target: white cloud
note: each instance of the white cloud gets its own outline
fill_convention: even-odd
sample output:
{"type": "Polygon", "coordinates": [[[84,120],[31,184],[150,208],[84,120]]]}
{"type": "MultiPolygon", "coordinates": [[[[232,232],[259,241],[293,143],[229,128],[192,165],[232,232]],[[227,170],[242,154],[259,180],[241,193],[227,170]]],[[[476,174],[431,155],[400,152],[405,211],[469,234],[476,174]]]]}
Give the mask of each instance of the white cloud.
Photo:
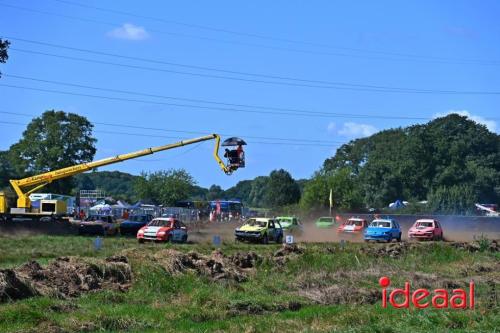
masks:
{"type": "Polygon", "coordinates": [[[371,135],[377,132],[377,128],[371,125],[367,124],[363,124],[351,122],[345,122],[342,127],[338,132],[339,135],[349,137],[366,137],[371,135]]]}
{"type": "Polygon", "coordinates": [[[336,125],[334,122],[330,122],[327,127],[328,132],[329,132],[333,133],[335,131],[336,125]]]}
{"type": "Polygon", "coordinates": [[[497,132],[497,124],[496,122],[492,120],[488,120],[480,116],[474,115],[472,115],[469,111],[465,110],[449,110],[449,111],[442,113],[436,113],[433,117],[433,118],[437,118],[446,116],[450,114],[456,114],[467,117],[471,120],[477,123],[484,125],[492,132],[497,132]]]}
{"type": "Polygon", "coordinates": [[[145,28],[140,26],[136,26],[130,23],[125,23],[120,27],[112,30],[107,33],[108,36],[113,38],[131,40],[135,40],[135,41],[148,39],[150,37],[149,33],[145,29],[145,28]]]}

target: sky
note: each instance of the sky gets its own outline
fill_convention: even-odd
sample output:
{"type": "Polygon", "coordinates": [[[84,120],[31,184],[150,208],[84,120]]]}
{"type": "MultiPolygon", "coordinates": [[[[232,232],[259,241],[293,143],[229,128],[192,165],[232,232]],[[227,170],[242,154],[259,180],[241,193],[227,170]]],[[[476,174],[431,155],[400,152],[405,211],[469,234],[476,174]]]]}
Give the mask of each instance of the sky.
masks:
{"type": "Polygon", "coordinates": [[[228,177],[221,172],[211,155],[214,143],[210,141],[104,167],[99,170],[117,170],[134,174],[174,168],[185,168],[201,186],[220,185],[226,189],[241,180],[269,174],[273,169],[285,168],[297,179],[311,177],[340,145],[385,129],[426,122],[451,112],[459,112],[499,133],[500,65],[500,3],[496,1],[248,1],[194,1],[0,0],[0,37],[12,41],[8,62],[0,65],[0,150],[5,150],[19,140],[27,122],[49,109],[78,113],[95,123],[96,159],[199,136],[203,133],[218,133],[224,137],[237,136],[246,140],[246,167],[228,177]]]}

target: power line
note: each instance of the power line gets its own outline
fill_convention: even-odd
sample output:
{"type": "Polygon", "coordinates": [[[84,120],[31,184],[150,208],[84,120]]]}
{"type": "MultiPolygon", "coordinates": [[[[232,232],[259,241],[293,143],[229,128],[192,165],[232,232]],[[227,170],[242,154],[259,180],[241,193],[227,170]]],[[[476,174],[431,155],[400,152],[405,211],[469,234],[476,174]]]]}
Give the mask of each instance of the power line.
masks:
{"type": "MultiPolygon", "coordinates": [[[[151,127],[140,126],[121,123],[112,123],[100,122],[92,121],[93,124],[114,127],[138,129],[180,133],[200,135],[207,135],[213,133],[213,131],[209,132],[203,131],[193,131],[179,130],[151,127]]],[[[291,138],[268,137],[256,136],[240,134],[236,134],[220,133],[219,131],[215,131],[223,136],[231,137],[236,136],[241,136],[247,138],[268,140],[287,141],[307,142],[314,143],[332,143],[330,144],[345,143],[343,142],[335,141],[303,139],[291,138]]],[[[0,110],[0,113],[20,116],[31,117],[29,118],[37,117],[37,115],[31,114],[12,112],[4,111],[0,110]]],[[[173,138],[179,138],[177,137],[170,137],[173,138]]]]}
{"type": "MultiPolygon", "coordinates": [[[[291,111],[295,115],[309,114],[324,115],[334,117],[339,117],[366,118],[398,119],[424,120],[428,118],[420,117],[394,116],[384,115],[373,115],[344,113],[335,113],[285,108],[271,108],[260,106],[234,104],[241,107],[248,108],[253,108],[276,111],[287,111],[285,112],[280,112],[277,114],[290,114],[291,111]]],[[[6,77],[11,77],[17,79],[53,84],[63,86],[75,87],[80,88],[117,93],[165,99],[179,99],[169,96],[118,89],[105,88],[65,82],[49,80],[10,74],[2,74],[6,77]]],[[[262,111],[256,111],[232,108],[226,108],[174,103],[169,103],[165,105],[180,107],[197,108],[226,111],[245,112],[253,112],[262,113],[262,111]]],[[[232,105],[228,103],[222,103],[210,102],[210,104],[227,105],[232,105]]],[[[198,103],[208,103],[207,101],[197,100],[198,103]]]]}
{"type": "MultiPolygon", "coordinates": [[[[402,57],[420,59],[452,61],[480,62],[484,62],[484,60],[472,59],[459,59],[422,55],[383,51],[354,48],[342,47],[321,43],[283,38],[258,34],[231,30],[229,29],[219,28],[196,24],[182,22],[171,20],[167,20],[162,18],[150,16],[107,8],[88,5],[73,1],[63,0],[52,0],[60,3],[107,12],[145,19],[182,26],[217,32],[221,32],[233,35],[251,37],[266,40],[297,44],[313,46],[332,49],[337,49],[346,51],[363,52],[402,57]]],[[[496,60],[494,63],[499,64],[496,60]]]]}
{"type": "MultiPolygon", "coordinates": [[[[122,101],[138,103],[172,106],[174,104],[157,101],[137,99],[88,94],[71,92],[58,90],[37,88],[0,83],[0,86],[16,89],[28,90],[35,91],[52,93],[73,96],[78,96],[115,101],[122,101]]],[[[286,112],[264,111],[253,110],[231,109],[214,108],[202,106],[190,105],[183,105],[179,104],[174,106],[180,106],[189,108],[208,109],[224,112],[230,112],[253,113],[261,114],[280,115],[296,116],[329,118],[334,117],[349,118],[343,115],[339,115],[324,113],[296,113],[286,112]]],[[[355,117],[350,118],[362,118],[364,119],[368,118],[391,119],[423,120],[429,118],[415,117],[391,116],[379,116],[355,117]]]]}
{"type": "MultiPolygon", "coordinates": [[[[135,136],[146,137],[176,139],[178,140],[189,139],[185,137],[176,137],[161,135],[148,134],[111,131],[96,130],[92,132],[116,135],[135,136]]],[[[296,142],[278,142],[252,141],[248,142],[252,144],[277,145],[303,146],[331,147],[335,144],[329,144],[317,143],[319,144],[296,142]]],[[[6,124],[27,126],[29,124],[27,123],[14,122],[6,121],[1,120],[0,124],[6,124]]]]}
{"type": "Polygon", "coordinates": [[[38,51],[15,48],[11,47],[10,49],[15,51],[59,58],[68,60],[107,65],[128,68],[158,72],[164,72],[191,76],[240,81],[251,83],[257,83],[288,86],[324,89],[346,90],[372,92],[393,93],[441,94],[480,95],[495,95],[499,92],[483,91],[471,91],[449,90],[429,89],[398,87],[341,82],[318,80],[314,80],[282,76],[227,70],[216,68],[199,66],[175,63],[158,60],[122,55],[67,46],[6,36],[5,38],[28,43],[81,52],[138,61],[202,70],[271,79],[281,81],[270,81],[220,75],[173,70],[161,68],[118,63],[107,61],[62,55],[38,51]]]}

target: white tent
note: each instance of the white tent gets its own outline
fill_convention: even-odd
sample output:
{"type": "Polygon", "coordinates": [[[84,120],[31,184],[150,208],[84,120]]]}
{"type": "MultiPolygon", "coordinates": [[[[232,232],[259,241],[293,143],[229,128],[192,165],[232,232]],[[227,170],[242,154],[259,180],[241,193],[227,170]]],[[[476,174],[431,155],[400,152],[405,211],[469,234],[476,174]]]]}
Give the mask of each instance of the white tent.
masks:
{"type": "Polygon", "coordinates": [[[111,211],[111,206],[107,204],[98,204],[90,208],[90,210],[95,211],[111,211]]]}

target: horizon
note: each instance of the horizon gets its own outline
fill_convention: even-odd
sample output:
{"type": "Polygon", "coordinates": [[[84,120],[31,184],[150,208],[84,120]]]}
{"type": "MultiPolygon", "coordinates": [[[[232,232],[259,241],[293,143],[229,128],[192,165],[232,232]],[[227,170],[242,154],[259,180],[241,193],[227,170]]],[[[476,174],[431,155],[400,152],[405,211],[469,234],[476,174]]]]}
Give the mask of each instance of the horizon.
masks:
{"type": "Polygon", "coordinates": [[[216,183],[226,190],[238,183],[283,167],[296,179],[308,179],[339,146],[353,139],[369,136],[381,130],[425,123],[440,115],[458,112],[498,133],[496,109],[500,79],[495,73],[500,46],[496,41],[500,27],[495,15],[500,7],[494,0],[476,5],[464,1],[435,3],[428,1],[415,4],[390,1],[383,5],[371,3],[360,6],[353,3],[338,5],[326,1],[317,6],[302,6],[298,3],[262,2],[239,4],[228,2],[198,4],[195,8],[187,3],[170,4],[158,2],[147,7],[125,0],[118,8],[114,2],[79,2],[51,0],[43,3],[7,1],[1,4],[0,32],[12,43],[7,63],[1,65],[0,93],[3,97],[0,150],[6,150],[19,139],[29,119],[51,109],[81,114],[95,124],[97,159],[198,136],[196,133],[221,133],[223,137],[238,136],[246,140],[247,167],[228,177],[221,173],[211,157],[212,142],[103,168],[99,171],[119,171],[135,174],[173,168],[184,168],[204,188],[216,183]]]}

